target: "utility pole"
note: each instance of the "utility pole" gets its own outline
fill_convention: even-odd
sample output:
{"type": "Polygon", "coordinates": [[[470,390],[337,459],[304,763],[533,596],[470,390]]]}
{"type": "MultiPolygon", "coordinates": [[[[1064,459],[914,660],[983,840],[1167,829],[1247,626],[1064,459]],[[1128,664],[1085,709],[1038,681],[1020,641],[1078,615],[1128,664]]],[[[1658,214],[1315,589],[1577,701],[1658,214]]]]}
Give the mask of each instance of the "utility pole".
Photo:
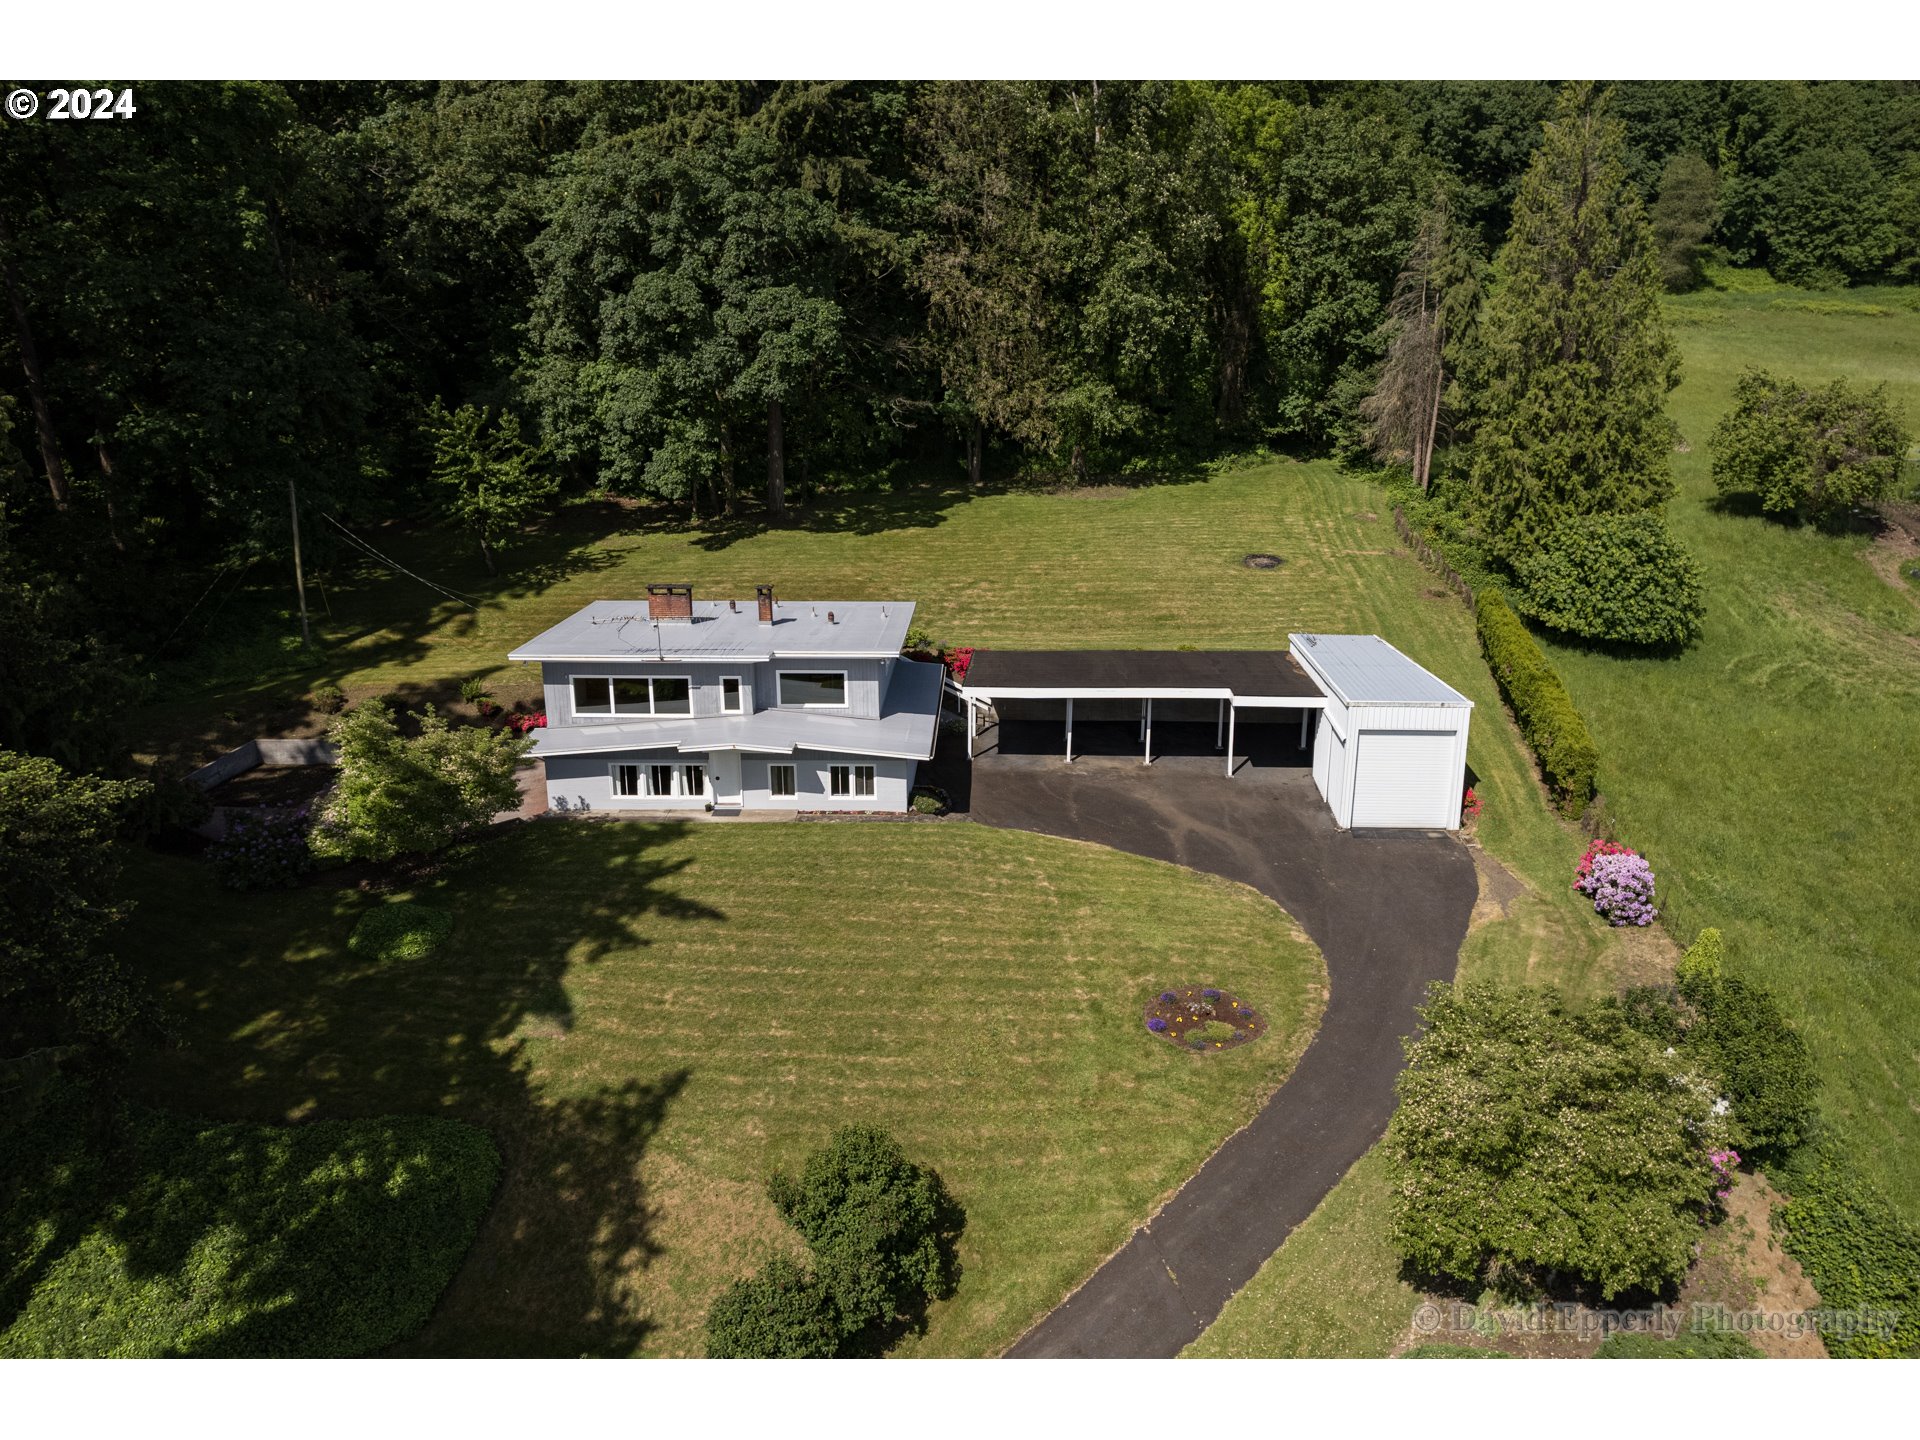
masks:
{"type": "Polygon", "coordinates": [[[288,483],[292,529],[294,569],[302,629],[303,646],[311,648],[311,640],[301,558],[297,497],[294,480],[290,477],[288,483]]]}

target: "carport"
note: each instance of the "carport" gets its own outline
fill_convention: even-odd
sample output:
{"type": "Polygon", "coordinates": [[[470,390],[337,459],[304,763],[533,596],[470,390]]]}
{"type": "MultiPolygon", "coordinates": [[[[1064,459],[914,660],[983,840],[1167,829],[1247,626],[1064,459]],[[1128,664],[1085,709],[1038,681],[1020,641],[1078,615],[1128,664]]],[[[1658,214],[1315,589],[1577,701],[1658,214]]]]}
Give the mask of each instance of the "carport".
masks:
{"type": "Polygon", "coordinates": [[[1307,746],[1312,713],[1326,706],[1326,695],[1286,651],[1025,651],[977,650],[959,692],[967,710],[970,754],[981,708],[1009,701],[1064,701],[1064,759],[1074,760],[1075,702],[1106,718],[1137,706],[1137,739],[1143,764],[1153,763],[1155,703],[1161,702],[1162,710],[1190,716],[1196,706],[1213,705],[1216,749],[1225,751],[1225,774],[1234,775],[1237,717],[1242,709],[1300,711],[1300,748],[1307,746]]]}

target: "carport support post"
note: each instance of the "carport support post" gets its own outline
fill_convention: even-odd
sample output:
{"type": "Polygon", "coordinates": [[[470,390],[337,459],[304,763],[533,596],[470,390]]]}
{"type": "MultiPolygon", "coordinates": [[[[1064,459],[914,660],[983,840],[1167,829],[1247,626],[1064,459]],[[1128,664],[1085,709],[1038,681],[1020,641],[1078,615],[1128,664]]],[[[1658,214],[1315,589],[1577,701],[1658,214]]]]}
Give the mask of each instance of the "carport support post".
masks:
{"type": "Polygon", "coordinates": [[[1072,744],[1073,726],[1073,698],[1069,696],[1066,700],[1066,708],[1065,731],[1066,751],[1065,758],[1067,763],[1071,763],[1073,756],[1072,744]]]}
{"type": "Polygon", "coordinates": [[[1219,701],[1216,732],[1216,750],[1222,747],[1224,734],[1226,710],[1226,701],[1219,701]]]}
{"type": "Polygon", "coordinates": [[[1145,702],[1144,719],[1144,747],[1143,764],[1151,765],[1152,698],[1148,698],[1145,702]]]}
{"type": "Polygon", "coordinates": [[[1237,719],[1237,708],[1229,705],[1228,710],[1228,718],[1226,765],[1225,773],[1228,778],[1232,778],[1234,771],[1234,739],[1235,723],[1237,719]]]}
{"type": "Polygon", "coordinates": [[[1303,707],[1301,713],[1299,748],[1304,750],[1308,740],[1308,726],[1311,713],[1310,709],[1303,707]]]}

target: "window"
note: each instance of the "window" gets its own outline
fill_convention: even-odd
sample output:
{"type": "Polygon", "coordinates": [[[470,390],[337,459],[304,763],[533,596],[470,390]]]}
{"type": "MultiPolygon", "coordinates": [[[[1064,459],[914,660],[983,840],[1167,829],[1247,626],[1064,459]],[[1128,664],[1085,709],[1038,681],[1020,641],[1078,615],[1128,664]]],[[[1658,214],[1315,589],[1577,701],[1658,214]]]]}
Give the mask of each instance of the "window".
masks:
{"type": "Polygon", "coordinates": [[[609,715],[613,714],[609,679],[601,677],[583,677],[577,676],[572,679],[573,708],[575,715],[609,715]]]}
{"type": "Polygon", "coordinates": [[[683,781],[683,793],[688,796],[698,797],[705,794],[705,766],[696,764],[690,764],[681,766],[683,781]]]}
{"type": "Polygon", "coordinates": [[[671,796],[673,792],[673,766],[666,764],[654,764],[646,767],[648,775],[647,795],[655,797],[664,797],[671,796]]]}
{"type": "Polygon", "coordinates": [[[615,796],[629,798],[638,797],[643,793],[641,787],[641,767],[636,764],[616,764],[612,767],[613,775],[613,791],[615,796]]]}
{"type": "Polygon", "coordinates": [[[835,796],[872,797],[875,793],[875,767],[868,765],[835,765],[829,767],[830,793],[835,796]]]}
{"type": "Polygon", "coordinates": [[[769,788],[771,796],[780,797],[793,797],[797,794],[795,766],[789,764],[771,764],[769,768],[769,788]]]}
{"type": "Polygon", "coordinates": [[[722,704],[721,708],[723,713],[741,713],[743,709],[741,682],[740,677],[728,676],[721,679],[722,704]]]}
{"type": "Polygon", "coordinates": [[[682,715],[691,713],[690,682],[686,677],[626,677],[574,676],[572,680],[573,710],[576,717],[682,715]]]}
{"type": "Polygon", "coordinates": [[[778,678],[779,703],[783,706],[808,707],[844,707],[846,703],[846,672],[780,672],[778,678]]]}

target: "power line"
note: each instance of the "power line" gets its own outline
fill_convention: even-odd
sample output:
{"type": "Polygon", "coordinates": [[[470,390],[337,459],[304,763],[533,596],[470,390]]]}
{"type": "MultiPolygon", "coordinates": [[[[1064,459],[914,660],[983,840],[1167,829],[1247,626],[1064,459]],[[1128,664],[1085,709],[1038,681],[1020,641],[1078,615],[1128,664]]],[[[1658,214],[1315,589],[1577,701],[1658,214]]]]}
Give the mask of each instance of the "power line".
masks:
{"type": "Polygon", "coordinates": [[[408,569],[380,552],[349,530],[331,514],[323,512],[323,516],[353,544],[377,562],[389,569],[413,579],[433,590],[477,611],[480,607],[478,600],[450,590],[408,569]]]}

